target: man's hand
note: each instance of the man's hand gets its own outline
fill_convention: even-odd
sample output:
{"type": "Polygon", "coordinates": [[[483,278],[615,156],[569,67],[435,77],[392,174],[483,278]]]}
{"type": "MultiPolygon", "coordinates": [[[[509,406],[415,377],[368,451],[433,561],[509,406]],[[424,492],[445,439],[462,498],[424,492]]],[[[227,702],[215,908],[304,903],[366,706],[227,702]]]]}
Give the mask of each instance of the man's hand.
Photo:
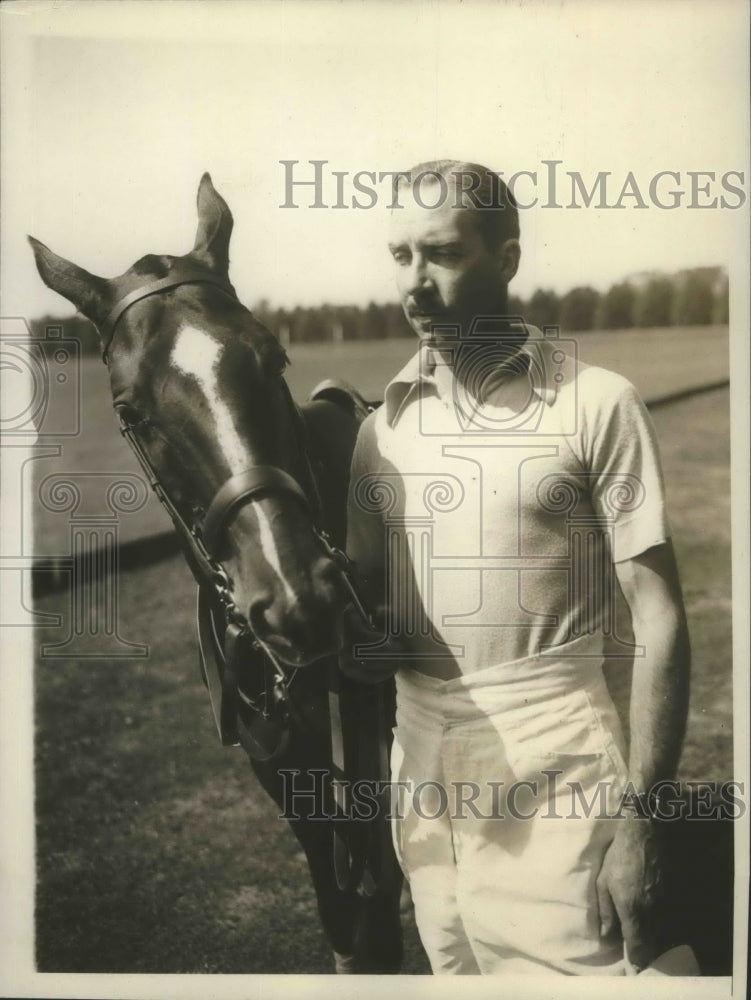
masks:
{"type": "Polygon", "coordinates": [[[620,925],[629,962],[639,971],[647,967],[658,955],[657,930],[661,872],[656,833],[652,820],[627,815],[619,821],[619,829],[606,854],[596,883],[602,936],[609,936],[620,925]]]}
{"type": "Polygon", "coordinates": [[[401,667],[404,651],[400,644],[391,636],[386,636],[384,609],[378,609],[373,616],[376,626],[375,630],[369,630],[352,607],[344,614],[343,629],[343,645],[339,657],[340,668],[345,675],[361,683],[373,684],[389,679],[401,667]],[[354,647],[374,644],[378,643],[377,655],[356,657],[354,647]]]}

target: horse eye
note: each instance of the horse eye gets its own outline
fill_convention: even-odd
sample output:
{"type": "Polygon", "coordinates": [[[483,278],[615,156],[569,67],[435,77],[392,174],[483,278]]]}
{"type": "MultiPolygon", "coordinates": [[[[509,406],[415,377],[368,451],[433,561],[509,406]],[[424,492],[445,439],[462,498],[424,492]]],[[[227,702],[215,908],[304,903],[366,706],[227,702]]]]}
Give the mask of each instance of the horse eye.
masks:
{"type": "Polygon", "coordinates": [[[125,403],[116,406],[116,412],[119,418],[125,423],[131,426],[135,426],[141,423],[143,419],[137,410],[132,405],[125,403]]]}

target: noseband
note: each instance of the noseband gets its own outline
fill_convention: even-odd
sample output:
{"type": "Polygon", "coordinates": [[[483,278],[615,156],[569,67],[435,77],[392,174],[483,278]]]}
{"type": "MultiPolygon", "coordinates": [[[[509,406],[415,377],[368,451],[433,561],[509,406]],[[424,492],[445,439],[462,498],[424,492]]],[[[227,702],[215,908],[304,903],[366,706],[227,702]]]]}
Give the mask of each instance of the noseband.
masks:
{"type": "Polygon", "coordinates": [[[232,477],[224,483],[214,497],[207,511],[202,528],[203,540],[210,553],[216,553],[220,545],[223,531],[232,513],[245,502],[262,494],[285,493],[297,499],[309,511],[308,498],[296,480],[286,472],[278,467],[265,465],[252,467],[232,477]]]}

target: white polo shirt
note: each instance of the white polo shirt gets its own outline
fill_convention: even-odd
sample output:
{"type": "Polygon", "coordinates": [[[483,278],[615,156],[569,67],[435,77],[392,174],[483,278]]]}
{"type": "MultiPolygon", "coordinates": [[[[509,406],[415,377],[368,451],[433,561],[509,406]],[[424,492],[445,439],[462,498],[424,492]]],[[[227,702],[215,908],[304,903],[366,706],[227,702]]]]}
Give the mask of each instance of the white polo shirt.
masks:
{"type": "Polygon", "coordinates": [[[669,537],[658,449],[650,418],[634,387],[620,375],[577,362],[575,342],[547,338],[531,327],[529,338],[510,364],[500,364],[491,341],[463,349],[460,378],[438,353],[424,346],[386,388],[384,404],[362,424],[353,457],[348,514],[348,553],[390,609],[390,629],[407,642],[414,668],[447,677],[542,653],[587,634],[615,635],[615,589],[612,564],[638,555],[669,537]]]}

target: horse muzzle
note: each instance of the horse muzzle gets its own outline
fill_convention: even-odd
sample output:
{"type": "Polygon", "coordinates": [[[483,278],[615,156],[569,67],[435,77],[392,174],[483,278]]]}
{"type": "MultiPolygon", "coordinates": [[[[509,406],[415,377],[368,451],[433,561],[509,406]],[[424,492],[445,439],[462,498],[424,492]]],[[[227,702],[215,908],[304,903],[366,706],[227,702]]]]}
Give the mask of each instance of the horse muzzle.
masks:
{"type": "Polygon", "coordinates": [[[342,647],[342,617],[345,600],[345,593],[339,569],[329,557],[320,557],[312,567],[309,577],[293,590],[290,586],[281,584],[268,593],[253,599],[248,614],[248,620],[257,639],[269,647],[280,662],[292,667],[305,667],[324,657],[336,654],[342,647]]]}

